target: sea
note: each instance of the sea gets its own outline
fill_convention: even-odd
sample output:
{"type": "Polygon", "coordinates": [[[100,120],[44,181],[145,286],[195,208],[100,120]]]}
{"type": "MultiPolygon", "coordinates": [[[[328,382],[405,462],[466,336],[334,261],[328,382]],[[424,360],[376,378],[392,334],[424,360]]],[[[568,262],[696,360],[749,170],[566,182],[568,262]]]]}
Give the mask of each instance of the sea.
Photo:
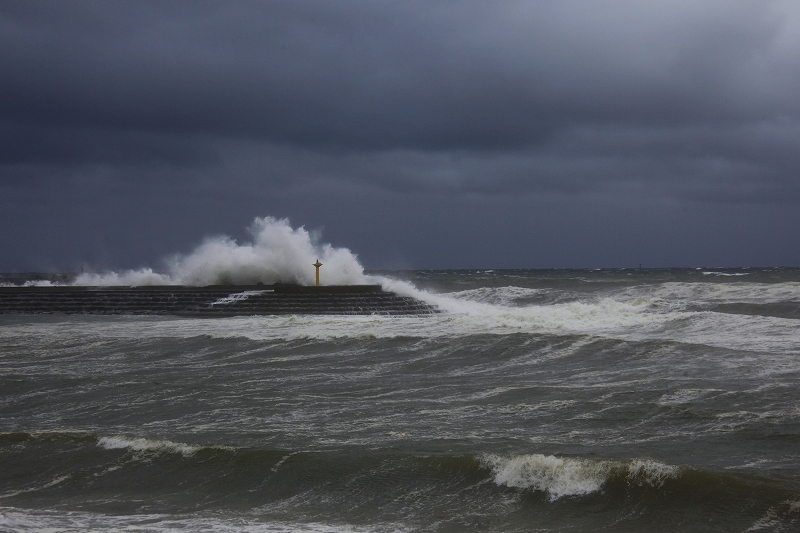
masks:
{"type": "Polygon", "coordinates": [[[66,315],[0,315],[0,532],[326,532],[800,532],[800,270],[787,268],[679,269],[446,270],[371,273],[388,289],[427,301],[442,312],[424,316],[256,316],[221,318],[66,315]]]}

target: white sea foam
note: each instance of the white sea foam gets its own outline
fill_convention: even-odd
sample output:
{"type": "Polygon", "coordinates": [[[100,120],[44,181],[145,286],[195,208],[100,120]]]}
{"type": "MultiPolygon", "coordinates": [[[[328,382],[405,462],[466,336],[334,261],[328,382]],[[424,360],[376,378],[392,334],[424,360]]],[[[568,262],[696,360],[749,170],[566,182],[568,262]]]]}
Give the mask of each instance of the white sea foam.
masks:
{"type": "Polygon", "coordinates": [[[487,294],[486,290],[477,291],[471,290],[445,294],[436,294],[421,290],[406,282],[381,277],[381,283],[386,290],[421,300],[451,314],[472,317],[486,326],[474,329],[475,324],[469,325],[475,331],[516,332],[522,331],[539,332],[600,334],[623,331],[632,328],[660,327],[666,322],[691,316],[688,312],[657,313],[653,311],[648,300],[627,301],[608,297],[546,305],[511,306],[501,303],[521,296],[534,294],[533,290],[516,287],[503,287],[490,289],[494,294],[487,294]]]}
{"type": "Polygon", "coordinates": [[[356,256],[346,248],[336,248],[329,244],[318,242],[318,238],[303,227],[292,228],[288,220],[269,217],[257,217],[249,229],[253,242],[240,243],[227,236],[210,237],[188,255],[176,255],[168,260],[166,272],[157,272],[150,268],[121,272],[85,273],[78,276],[73,284],[79,285],[102,286],[180,285],[199,286],[218,284],[254,285],[260,282],[265,284],[284,283],[315,284],[315,272],[312,265],[317,259],[322,263],[321,276],[326,285],[349,284],[361,284],[369,282],[356,256]]]}
{"type": "MultiPolygon", "coordinates": [[[[0,338],[48,342],[49,338],[67,339],[106,338],[188,338],[202,336],[218,338],[246,338],[254,340],[290,340],[305,339],[328,340],[346,338],[455,338],[478,334],[503,335],[522,333],[532,334],[583,335],[631,340],[661,340],[705,345],[740,350],[762,351],[790,356],[800,351],[800,334],[796,320],[766,317],[705,312],[653,312],[646,303],[632,304],[609,299],[589,303],[581,302],[512,308],[459,300],[451,296],[430,294],[421,297],[449,312],[432,316],[412,317],[352,316],[251,316],[205,319],[191,318],[127,317],[123,320],[74,317],[51,323],[43,330],[36,322],[5,325],[0,332],[0,338]]],[[[761,371],[767,373],[781,373],[800,369],[800,362],[793,358],[776,365],[764,366],[761,371]]]]}
{"type": "Polygon", "coordinates": [[[537,296],[547,292],[546,290],[509,286],[504,287],[484,287],[466,290],[453,294],[460,300],[501,306],[512,307],[520,300],[537,296]]]}
{"type": "MultiPolygon", "coordinates": [[[[535,305],[523,307],[513,307],[508,305],[512,300],[537,294],[539,290],[511,286],[494,288],[481,288],[449,293],[432,293],[428,291],[422,290],[407,282],[385,277],[377,277],[385,290],[424,301],[450,313],[477,316],[497,316],[501,314],[523,316],[543,310],[549,310],[558,306],[550,305],[535,305]]],[[[620,303],[627,309],[636,309],[636,304],[630,305],[624,302],[616,302],[608,297],[599,305],[620,303]]],[[[585,309],[594,306],[597,302],[569,302],[565,305],[576,304],[572,309],[578,309],[585,304],[590,304],[585,309]]]]}
{"type": "Polygon", "coordinates": [[[675,309],[681,309],[690,306],[698,306],[737,302],[744,303],[757,303],[800,302],[800,282],[787,282],[770,284],[764,283],[738,282],[728,283],[670,282],[660,284],[636,286],[625,288],[614,296],[627,301],[635,301],[640,300],[649,301],[655,306],[667,307],[675,309]]]}
{"type": "Polygon", "coordinates": [[[123,272],[87,273],[80,274],[74,282],[74,285],[97,286],[137,286],[160,285],[175,285],[180,283],[169,274],[164,274],[155,272],[150,268],[144,268],[137,270],[131,270],[123,272]]]}
{"type": "Polygon", "coordinates": [[[235,293],[223,298],[214,301],[209,305],[224,305],[245,300],[251,296],[263,294],[269,291],[263,290],[259,291],[244,291],[240,293],[235,293]]]}
{"type": "Polygon", "coordinates": [[[658,488],[662,487],[667,480],[672,479],[676,479],[680,474],[680,468],[676,466],[662,463],[649,459],[634,459],[627,464],[627,479],[629,483],[634,483],[640,485],[646,484],[650,486],[658,488]]]}
{"type": "Polygon", "coordinates": [[[586,495],[599,491],[612,475],[625,476],[628,482],[640,485],[646,484],[655,487],[661,487],[667,479],[679,477],[680,468],[647,459],[639,459],[631,461],[593,460],[578,458],[563,458],[538,454],[526,455],[502,456],[489,454],[481,458],[482,464],[493,471],[495,484],[503,486],[546,492],[551,501],[564,497],[586,495]]]}
{"type": "Polygon", "coordinates": [[[190,456],[197,452],[200,448],[199,446],[173,442],[166,440],[153,440],[142,438],[135,438],[123,436],[115,436],[113,437],[102,437],[98,439],[97,445],[107,450],[120,449],[128,449],[137,452],[172,453],[176,453],[185,456],[190,456]]]}
{"type": "Polygon", "coordinates": [[[4,493],[0,493],[0,499],[13,497],[21,494],[33,492],[49,488],[59,484],[71,477],[72,475],[68,474],[57,477],[43,485],[9,492],[4,493]]]}
{"type": "Polygon", "coordinates": [[[23,287],[47,287],[58,286],[60,283],[55,283],[49,280],[31,280],[24,282],[21,286],[13,283],[5,282],[0,283],[0,287],[14,287],[14,288],[22,286],[23,287]]]}
{"type": "Polygon", "coordinates": [[[495,484],[516,488],[522,488],[547,492],[552,501],[565,496],[576,496],[589,494],[600,490],[608,475],[608,470],[603,463],[576,459],[566,459],[537,454],[507,457],[488,455],[483,458],[483,463],[493,471],[495,484]]]}
{"type": "MultiPolygon", "coordinates": [[[[387,277],[374,277],[367,280],[380,283],[386,290],[421,300],[437,307],[445,313],[423,317],[337,316],[256,316],[221,319],[137,318],[128,317],[123,321],[114,321],[52,324],[47,331],[21,324],[4,327],[3,336],[25,335],[29,339],[37,335],[57,335],[62,339],[72,335],[83,338],[88,334],[100,337],[178,337],[207,336],[227,338],[242,337],[257,340],[334,339],[342,338],[453,337],[476,334],[506,335],[519,333],[596,336],[635,341],[660,340],[788,355],[800,353],[800,332],[794,319],[693,310],[699,306],[728,302],[800,302],[800,283],[792,282],[773,284],[751,283],[668,283],[617,288],[553,298],[557,303],[520,305],[515,300],[537,295],[537,290],[513,286],[475,289],[442,294],[421,290],[407,282],[387,277]]],[[[761,368],[766,374],[797,370],[798,363],[782,363],[761,368]]],[[[244,292],[230,298],[244,297],[244,292]]]]}
{"type": "Polygon", "coordinates": [[[406,531],[411,529],[398,524],[380,524],[374,527],[355,526],[344,524],[337,524],[267,521],[241,517],[227,519],[217,516],[173,516],[162,514],[114,515],[73,511],[40,510],[0,507],[0,531],[17,532],[103,532],[116,531],[166,533],[182,532],[203,533],[365,533],[376,531],[387,533],[406,531]]]}
{"type": "Polygon", "coordinates": [[[728,284],[674,283],[632,287],[583,296],[581,300],[545,305],[511,306],[501,303],[525,295],[531,295],[533,290],[514,287],[489,288],[446,294],[431,294],[404,282],[386,279],[383,283],[387,289],[425,301],[461,318],[456,318],[447,326],[464,325],[451,330],[463,335],[467,330],[500,334],[516,332],[569,333],[587,334],[634,340],[660,339],[728,348],[781,353],[796,353],[800,348],[800,331],[795,320],[772,317],[740,315],[689,310],[698,306],[729,302],[800,302],[800,284],[795,282],[775,284],[747,283],[728,284]]]}

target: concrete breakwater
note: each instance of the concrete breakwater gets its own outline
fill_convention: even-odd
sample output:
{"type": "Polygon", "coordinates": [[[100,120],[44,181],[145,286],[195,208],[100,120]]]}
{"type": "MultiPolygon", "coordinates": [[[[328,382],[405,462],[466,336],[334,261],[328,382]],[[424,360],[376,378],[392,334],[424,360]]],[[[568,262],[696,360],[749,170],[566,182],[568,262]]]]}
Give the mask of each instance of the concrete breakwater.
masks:
{"type": "Polygon", "coordinates": [[[174,286],[120,287],[85,287],[67,286],[45,287],[0,287],[0,314],[34,314],[51,313],[84,314],[172,315],[220,317],[227,316],[304,314],[327,315],[421,315],[439,312],[436,308],[415,299],[383,291],[380,285],[330,286],[311,287],[305,286],[279,285],[270,286],[258,285],[254,286],[216,286],[196,287],[174,286]]]}

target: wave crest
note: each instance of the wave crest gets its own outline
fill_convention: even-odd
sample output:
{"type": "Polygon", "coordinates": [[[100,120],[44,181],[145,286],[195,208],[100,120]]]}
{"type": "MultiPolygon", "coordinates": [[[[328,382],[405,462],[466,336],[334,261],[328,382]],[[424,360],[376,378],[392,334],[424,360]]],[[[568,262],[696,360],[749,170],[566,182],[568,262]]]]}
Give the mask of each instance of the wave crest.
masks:
{"type": "Polygon", "coordinates": [[[116,436],[112,437],[100,437],[97,441],[97,445],[107,450],[122,449],[128,449],[137,452],[172,453],[176,453],[186,456],[191,456],[201,449],[200,446],[174,442],[166,440],[152,440],[144,438],[134,438],[122,436],[116,436]]]}
{"type": "Polygon", "coordinates": [[[623,476],[631,483],[661,487],[667,479],[676,478],[680,472],[680,468],[655,461],[638,459],[630,461],[594,460],[575,458],[563,458],[539,454],[508,456],[490,455],[481,456],[481,464],[492,471],[495,483],[502,486],[540,491],[547,493],[551,502],[566,496],[581,496],[599,491],[612,476],[623,476]]]}

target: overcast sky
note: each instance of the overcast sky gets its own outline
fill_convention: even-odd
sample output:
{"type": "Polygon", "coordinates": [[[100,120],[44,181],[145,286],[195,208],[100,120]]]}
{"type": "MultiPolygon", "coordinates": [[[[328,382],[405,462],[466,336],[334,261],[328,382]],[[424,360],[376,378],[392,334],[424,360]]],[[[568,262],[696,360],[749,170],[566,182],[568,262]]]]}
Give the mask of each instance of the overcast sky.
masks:
{"type": "Polygon", "coordinates": [[[352,249],[367,268],[492,268],[800,265],[800,4],[795,1],[480,1],[38,2],[0,2],[0,271],[56,270],[156,267],[167,254],[189,251],[207,235],[226,234],[246,240],[245,229],[256,216],[288,217],[293,225],[322,231],[323,241],[352,249]]]}

